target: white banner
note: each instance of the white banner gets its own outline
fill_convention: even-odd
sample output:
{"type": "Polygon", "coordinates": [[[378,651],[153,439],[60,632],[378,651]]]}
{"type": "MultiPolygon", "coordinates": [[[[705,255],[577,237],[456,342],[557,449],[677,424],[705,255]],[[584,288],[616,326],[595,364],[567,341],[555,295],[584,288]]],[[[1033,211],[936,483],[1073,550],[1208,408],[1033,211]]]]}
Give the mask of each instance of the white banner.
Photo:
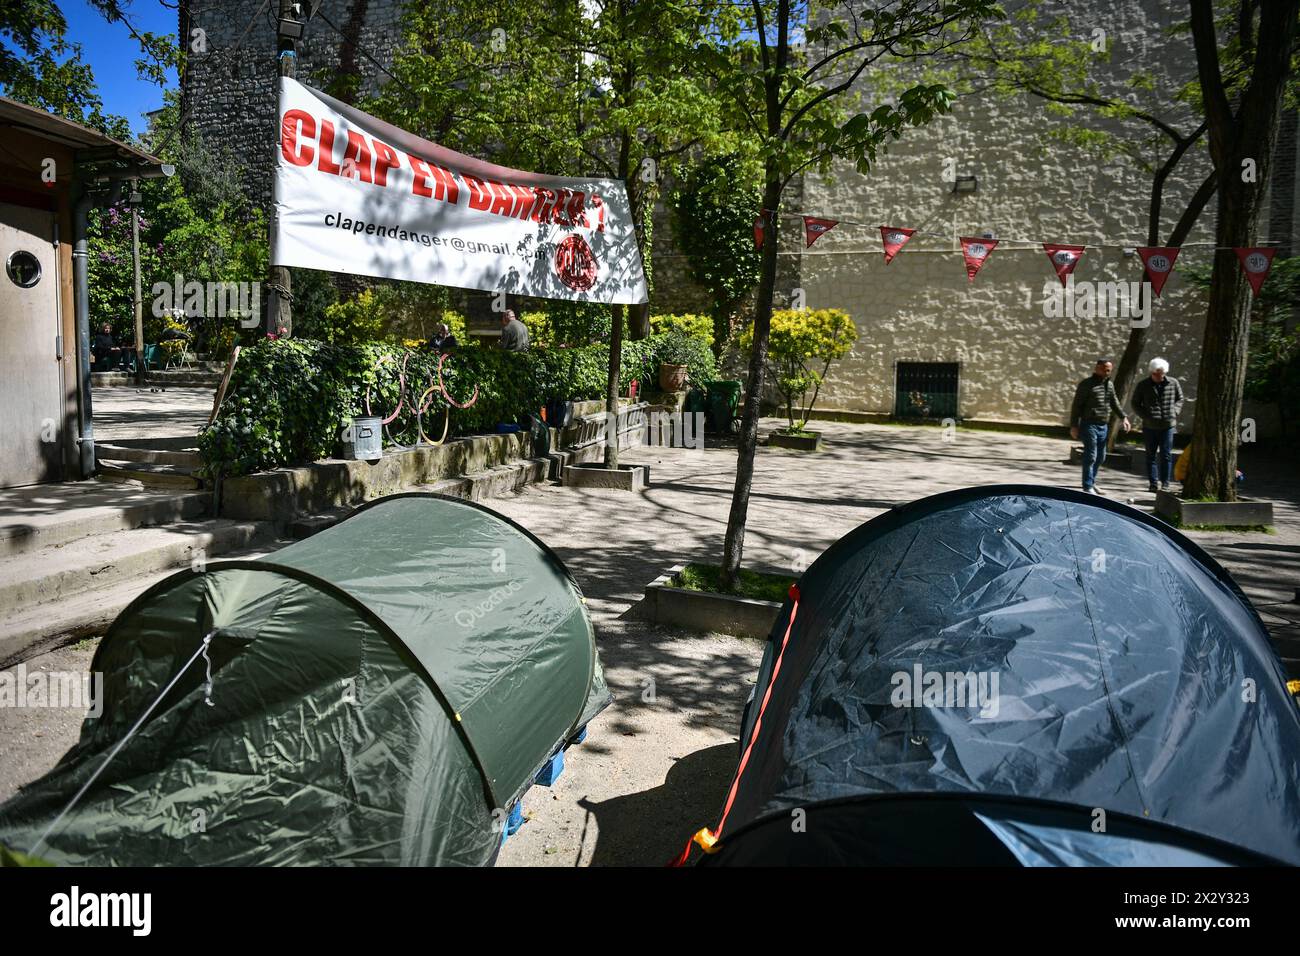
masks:
{"type": "Polygon", "coordinates": [[[629,304],[646,303],[647,289],[624,184],[617,180],[543,176],[490,164],[428,142],[288,78],[280,78],[279,129],[271,250],[271,264],[431,283],[489,291],[568,300],[629,304]]]}

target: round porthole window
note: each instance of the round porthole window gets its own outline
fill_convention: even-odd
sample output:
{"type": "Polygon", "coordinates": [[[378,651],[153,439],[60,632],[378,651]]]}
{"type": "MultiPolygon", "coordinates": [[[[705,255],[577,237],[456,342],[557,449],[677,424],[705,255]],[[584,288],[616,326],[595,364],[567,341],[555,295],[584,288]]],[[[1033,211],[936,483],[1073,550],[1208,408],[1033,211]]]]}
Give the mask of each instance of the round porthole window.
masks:
{"type": "Polygon", "coordinates": [[[6,271],[9,278],[13,283],[22,288],[30,288],[34,286],[40,281],[42,274],[41,264],[34,254],[25,250],[19,250],[10,254],[6,262],[6,271]]]}

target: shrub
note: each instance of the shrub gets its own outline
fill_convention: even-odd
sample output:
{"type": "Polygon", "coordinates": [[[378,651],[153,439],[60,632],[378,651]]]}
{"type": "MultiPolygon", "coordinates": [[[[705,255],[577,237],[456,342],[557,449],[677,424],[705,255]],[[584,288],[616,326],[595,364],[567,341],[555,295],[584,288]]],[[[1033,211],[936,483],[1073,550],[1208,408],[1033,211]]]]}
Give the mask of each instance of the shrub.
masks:
{"type": "Polygon", "coordinates": [[[709,316],[694,314],[664,314],[660,315],[652,315],[650,319],[652,335],[679,330],[692,337],[696,337],[711,347],[713,340],[713,322],[709,316]]]}
{"type": "MultiPolygon", "coordinates": [[[[216,422],[200,435],[199,444],[206,474],[219,470],[227,476],[317,460],[338,453],[342,430],[353,417],[366,414],[366,392],[370,392],[370,411],[385,418],[392,414],[403,394],[401,413],[386,427],[388,440],[409,445],[419,437],[414,406],[426,403],[421,419],[426,433],[441,434],[440,418],[448,406],[436,384],[437,354],[384,343],[339,344],[292,338],[265,341],[242,351],[216,422]]],[[[536,414],[549,399],[587,400],[604,398],[608,374],[608,344],[570,348],[538,348],[524,354],[466,347],[453,353],[444,366],[444,384],[457,401],[466,402],[478,386],[478,399],[471,408],[450,411],[454,435],[490,431],[500,422],[514,422],[526,414],[536,414]]],[[[620,386],[625,392],[633,379],[649,382],[667,338],[662,335],[623,344],[620,386]]],[[[713,377],[713,355],[702,341],[691,338],[689,372],[700,383],[713,377]]]]}
{"type": "MultiPolygon", "coordinates": [[[[765,365],[771,375],[777,390],[784,400],[791,431],[804,429],[810,416],[821,386],[832,363],[849,352],[857,337],[856,329],[847,312],[836,309],[777,310],[772,314],[768,351],[765,365]],[[813,396],[804,406],[804,400],[810,390],[813,396]],[[796,420],[796,407],[800,411],[796,420]]],[[[752,323],[740,335],[740,346],[746,353],[752,349],[753,331],[752,323]]]]}

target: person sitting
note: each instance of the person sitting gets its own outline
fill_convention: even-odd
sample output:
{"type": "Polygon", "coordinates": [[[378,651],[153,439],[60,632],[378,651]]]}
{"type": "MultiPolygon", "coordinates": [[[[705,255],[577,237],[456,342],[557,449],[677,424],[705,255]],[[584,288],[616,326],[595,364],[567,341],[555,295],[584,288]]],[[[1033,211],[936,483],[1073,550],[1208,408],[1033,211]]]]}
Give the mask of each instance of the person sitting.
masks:
{"type": "Polygon", "coordinates": [[[115,344],[111,324],[105,321],[102,326],[101,331],[95,335],[92,341],[91,348],[95,366],[97,371],[107,371],[114,356],[119,351],[115,344]]]}
{"type": "Polygon", "coordinates": [[[448,325],[444,322],[438,324],[435,329],[435,333],[428,343],[429,348],[435,352],[444,353],[454,350],[457,346],[457,342],[448,325]]]}

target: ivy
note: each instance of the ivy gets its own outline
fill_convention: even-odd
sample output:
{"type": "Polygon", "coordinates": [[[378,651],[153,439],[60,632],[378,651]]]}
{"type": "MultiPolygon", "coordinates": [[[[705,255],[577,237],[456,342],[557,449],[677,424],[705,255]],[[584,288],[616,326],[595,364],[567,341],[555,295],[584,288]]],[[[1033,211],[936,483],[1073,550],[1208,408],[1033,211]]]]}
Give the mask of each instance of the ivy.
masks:
{"type": "MultiPolygon", "coordinates": [[[[388,442],[415,444],[421,422],[426,434],[439,435],[447,403],[437,386],[437,353],[383,343],[335,344],[300,338],[266,340],[241,352],[218,417],[198,438],[205,474],[242,475],[266,469],[306,463],[339,454],[344,429],[356,417],[370,413],[388,418],[402,401],[400,413],[386,428],[388,442]],[[427,404],[418,421],[415,408],[427,404]]],[[[590,400],[604,397],[608,373],[609,351],[607,343],[570,348],[536,348],[524,354],[471,346],[455,350],[443,365],[443,383],[455,401],[465,403],[478,387],[478,399],[469,409],[451,409],[452,434],[463,435],[493,431],[498,423],[515,422],[540,410],[549,399],[590,400]]],[[[656,380],[660,354],[671,344],[682,350],[681,330],[623,344],[621,386],[625,393],[634,379],[642,384],[641,391],[656,380]]],[[[697,335],[685,337],[688,374],[693,382],[704,384],[716,377],[714,359],[706,339],[697,335]]]]}

